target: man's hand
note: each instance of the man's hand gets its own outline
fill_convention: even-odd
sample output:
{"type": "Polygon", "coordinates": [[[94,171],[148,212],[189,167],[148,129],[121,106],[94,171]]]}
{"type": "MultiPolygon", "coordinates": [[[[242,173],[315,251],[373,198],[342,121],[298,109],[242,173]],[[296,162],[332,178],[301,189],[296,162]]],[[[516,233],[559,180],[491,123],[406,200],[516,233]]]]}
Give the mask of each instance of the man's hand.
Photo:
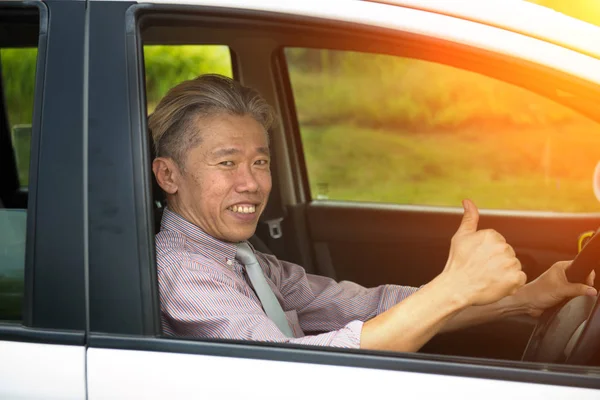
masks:
{"type": "MultiPolygon", "coordinates": [[[[379,315],[364,323],[361,334],[361,349],[404,351],[416,351],[443,328],[448,326],[449,321],[456,321],[448,328],[455,329],[471,322],[484,319],[493,312],[467,312],[472,309],[491,308],[487,304],[496,302],[518,290],[526,282],[526,276],[521,270],[520,262],[516,259],[514,251],[500,234],[492,230],[477,231],[479,216],[477,208],[471,201],[465,200],[463,204],[465,211],[461,224],[452,239],[449,257],[443,272],[410,296],[379,315]],[[466,316],[456,319],[466,311],[466,316]],[[481,307],[469,307],[473,305],[484,305],[481,307]]],[[[491,307],[495,310],[501,307],[491,307]]]]}
{"type": "Polygon", "coordinates": [[[452,239],[448,261],[440,277],[448,285],[463,296],[467,305],[483,305],[495,302],[515,292],[526,283],[526,275],[522,272],[519,260],[515,257],[515,253],[511,246],[507,244],[503,236],[491,229],[477,231],[479,216],[477,207],[469,200],[464,200],[463,205],[465,212],[460,226],[452,239]]]}
{"type": "Polygon", "coordinates": [[[585,284],[568,282],[566,275],[566,271],[569,267],[572,261],[561,261],[556,263],[544,273],[536,279],[518,290],[515,294],[516,299],[526,305],[529,314],[533,316],[540,316],[544,310],[558,304],[565,299],[584,295],[597,296],[597,291],[593,288],[595,276],[594,270],[588,277],[585,284]]]}

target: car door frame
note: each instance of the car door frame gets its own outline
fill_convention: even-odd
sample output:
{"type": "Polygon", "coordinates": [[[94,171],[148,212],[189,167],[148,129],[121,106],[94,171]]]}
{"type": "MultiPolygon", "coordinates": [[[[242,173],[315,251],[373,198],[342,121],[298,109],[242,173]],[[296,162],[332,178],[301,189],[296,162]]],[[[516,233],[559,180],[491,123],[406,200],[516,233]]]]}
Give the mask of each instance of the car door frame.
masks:
{"type": "MultiPolygon", "coordinates": [[[[438,375],[486,379],[509,384],[521,382],[600,389],[600,381],[586,374],[590,369],[576,366],[543,366],[536,364],[520,363],[518,366],[502,361],[229,340],[195,340],[162,337],[156,282],[149,160],[149,149],[145,112],[142,46],[137,16],[153,12],[178,13],[188,22],[196,14],[221,23],[243,21],[258,27],[270,22],[291,24],[306,23],[306,18],[219,7],[190,6],[190,5],[133,5],[129,3],[90,2],[90,331],[88,338],[88,391],[92,397],[108,396],[111,388],[131,393],[132,388],[142,388],[158,371],[167,375],[189,377],[177,383],[188,390],[197,390],[203,394],[242,390],[249,396],[277,395],[276,389],[263,387],[253,393],[252,388],[223,387],[210,375],[212,363],[226,362],[234,376],[238,376],[245,359],[255,362],[244,370],[246,375],[259,371],[263,361],[283,361],[277,364],[286,376],[300,376],[303,380],[316,376],[301,368],[307,365],[322,365],[331,369],[349,367],[427,374],[433,383],[438,375]],[[201,390],[195,382],[191,371],[203,370],[201,390]],[[166,356],[194,355],[189,365],[174,357],[167,361],[166,356]],[[111,356],[123,361],[115,364],[105,363],[111,356]],[[134,366],[144,365],[144,369],[128,374],[134,366]],[[126,374],[126,383],[116,375],[126,374]],[[114,82],[106,82],[107,75],[114,78],[114,82]],[[108,60],[107,51],[115,56],[108,60]],[[110,374],[109,367],[119,374],[110,374]]],[[[154,377],[151,387],[164,394],[165,387],[156,384],[154,377]]]]}
{"type": "Polygon", "coordinates": [[[84,184],[83,175],[83,145],[81,131],[83,124],[82,104],[83,96],[82,84],[83,70],[80,62],[83,58],[84,16],[85,3],[79,2],[49,1],[45,3],[34,1],[0,2],[0,9],[35,10],[39,17],[38,49],[33,114],[27,216],[27,231],[24,276],[24,299],[22,323],[0,323],[0,371],[0,392],[10,397],[35,398],[42,396],[54,396],[62,398],[85,398],[85,333],[86,321],[84,220],[83,207],[84,184]]]}

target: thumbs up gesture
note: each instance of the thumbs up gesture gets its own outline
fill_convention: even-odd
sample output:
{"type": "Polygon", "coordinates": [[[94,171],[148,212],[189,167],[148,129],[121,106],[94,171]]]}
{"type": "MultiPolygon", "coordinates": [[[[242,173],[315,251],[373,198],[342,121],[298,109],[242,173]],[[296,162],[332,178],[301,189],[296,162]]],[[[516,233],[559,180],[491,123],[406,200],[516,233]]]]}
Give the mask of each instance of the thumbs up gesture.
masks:
{"type": "Polygon", "coordinates": [[[483,305],[495,302],[508,295],[512,294],[526,282],[526,275],[522,272],[520,262],[515,256],[515,252],[502,235],[491,229],[477,230],[479,215],[477,207],[469,200],[463,200],[464,214],[460,225],[452,239],[448,260],[442,274],[460,295],[464,296],[469,305],[483,305]]]}

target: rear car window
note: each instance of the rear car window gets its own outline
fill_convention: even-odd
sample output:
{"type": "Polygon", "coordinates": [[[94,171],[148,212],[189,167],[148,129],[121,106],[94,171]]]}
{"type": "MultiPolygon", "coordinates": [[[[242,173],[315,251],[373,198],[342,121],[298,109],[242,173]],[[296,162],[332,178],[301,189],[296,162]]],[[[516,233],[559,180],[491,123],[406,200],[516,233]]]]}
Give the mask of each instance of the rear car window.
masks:
{"type": "Polygon", "coordinates": [[[7,122],[2,129],[1,135],[9,139],[2,141],[1,154],[9,161],[2,164],[3,179],[1,181],[3,198],[0,208],[0,321],[9,321],[20,322],[22,318],[22,307],[24,288],[24,277],[27,207],[33,107],[37,56],[37,48],[28,47],[26,48],[0,48],[0,61],[3,102],[0,102],[0,110],[7,122]],[[15,186],[11,182],[18,182],[15,186]]]}
{"type": "Polygon", "coordinates": [[[542,96],[519,87],[477,73],[423,60],[386,55],[321,49],[287,48],[285,52],[296,108],[312,198],[320,200],[337,200],[437,206],[460,206],[462,198],[472,198],[479,207],[491,209],[570,212],[597,212],[600,208],[593,189],[594,170],[600,161],[600,124],[542,96]]]}
{"type": "Polygon", "coordinates": [[[233,77],[233,70],[230,50],[228,46],[218,45],[144,45],[146,87],[146,93],[148,113],[152,112],[162,97],[172,88],[183,81],[193,79],[202,74],[213,73],[233,77]]]}
{"type": "Polygon", "coordinates": [[[5,48],[0,50],[0,60],[2,64],[2,74],[7,117],[17,164],[20,183],[22,187],[28,187],[31,131],[37,52],[37,48],[5,48]]]}

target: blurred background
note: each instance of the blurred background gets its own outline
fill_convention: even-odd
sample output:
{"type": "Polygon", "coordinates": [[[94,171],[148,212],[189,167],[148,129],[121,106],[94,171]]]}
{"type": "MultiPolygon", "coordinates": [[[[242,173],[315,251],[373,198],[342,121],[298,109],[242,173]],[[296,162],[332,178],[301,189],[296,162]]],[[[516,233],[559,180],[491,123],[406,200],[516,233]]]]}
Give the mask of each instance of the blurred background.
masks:
{"type": "MultiPolygon", "coordinates": [[[[320,49],[289,48],[284,50],[293,89],[313,198],[459,207],[461,198],[472,197],[481,208],[570,212],[596,212],[600,207],[592,191],[592,174],[600,158],[600,133],[598,124],[562,106],[523,89],[482,75],[423,60],[393,56],[320,49]]],[[[189,46],[144,46],[148,114],[152,112],[159,100],[169,89],[180,82],[208,72],[232,76],[231,55],[226,46],[193,45],[189,46]]],[[[36,49],[1,49],[0,54],[3,75],[20,78],[5,80],[9,115],[22,185],[27,186],[29,167],[29,144],[35,76],[36,49]]],[[[600,6],[598,0],[531,0],[536,3],[600,26],[600,6]]]]}

